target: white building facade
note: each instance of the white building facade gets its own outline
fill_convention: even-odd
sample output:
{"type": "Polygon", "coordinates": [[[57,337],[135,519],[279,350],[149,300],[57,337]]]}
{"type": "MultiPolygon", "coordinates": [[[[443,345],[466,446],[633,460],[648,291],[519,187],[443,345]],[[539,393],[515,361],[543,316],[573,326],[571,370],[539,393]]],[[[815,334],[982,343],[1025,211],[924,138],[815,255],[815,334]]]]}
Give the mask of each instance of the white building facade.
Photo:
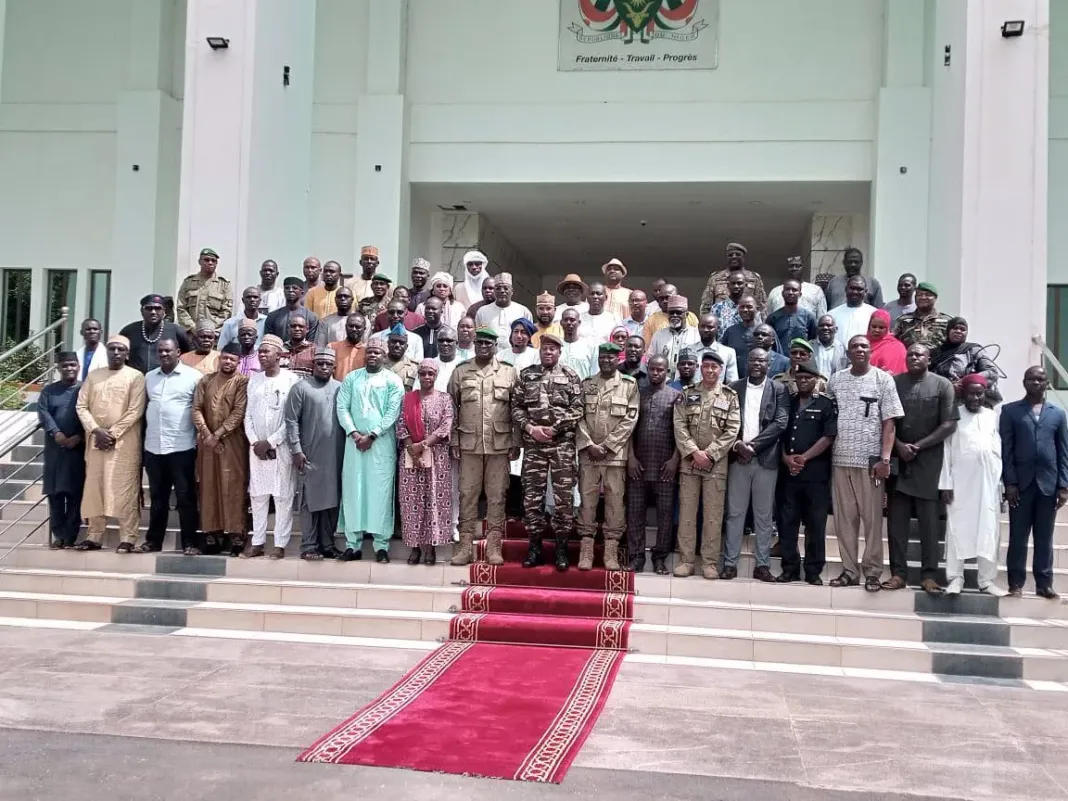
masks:
{"type": "MultiPolygon", "coordinates": [[[[607,25],[616,5],[595,0],[0,0],[0,258],[5,298],[0,321],[8,339],[40,327],[66,302],[79,319],[92,313],[114,329],[137,317],[136,299],[150,291],[173,294],[205,245],[221,253],[220,271],[239,289],[256,281],[259,262],[273,257],[285,275],[298,274],[305,255],[337,260],[352,273],[362,244],[378,245],[384,269],[406,281],[410,259],[421,255],[459,275],[459,254],[476,245],[512,274],[525,301],[572,270],[592,278],[613,255],[627,263],[632,287],[666,276],[695,300],[709,272],[720,268],[726,241],[746,242],[752,267],[777,284],[787,255],[801,253],[815,272],[838,271],[843,249],[856,244],[891,300],[898,274],[909,271],[940,286],[940,308],[969,318],[975,341],[1000,344],[1012,398],[1024,366],[1039,359],[1031,336],[1059,332],[1059,285],[1068,278],[1068,190],[1068,3],[1029,0],[664,0],[683,40],[700,21],[701,56],[693,62],[629,69],[575,61],[576,36],[563,15],[578,14],[583,37],[607,25]],[[1002,36],[1006,21],[1023,21],[1022,36],[1002,36]],[[227,39],[227,48],[212,49],[208,37],[227,39]]],[[[608,41],[618,55],[687,52],[638,33],[632,42],[608,41]]]]}

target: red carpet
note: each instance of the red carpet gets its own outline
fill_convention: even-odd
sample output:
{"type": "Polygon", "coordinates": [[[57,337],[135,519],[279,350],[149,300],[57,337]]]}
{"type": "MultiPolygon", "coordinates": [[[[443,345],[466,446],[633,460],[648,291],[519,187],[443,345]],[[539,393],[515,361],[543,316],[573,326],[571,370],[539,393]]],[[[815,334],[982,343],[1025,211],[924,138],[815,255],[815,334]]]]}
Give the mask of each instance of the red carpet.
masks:
{"type": "MultiPolygon", "coordinates": [[[[575,568],[577,546],[568,547],[573,569],[561,574],[551,564],[526,570],[518,563],[527,553],[525,539],[504,541],[505,565],[472,564],[460,611],[450,622],[450,640],[425,658],[394,687],[306,750],[298,761],[391,767],[538,782],[560,783],[599,716],[628,647],[629,628],[633,615],[633,574],[597,568],[579,573],[575,568]]],[[[509,522],[509,537],[524,537],[521,527],[509,522]]],[[[546,543],[546,557],[553,559],[552,543],[546,543]]]]}

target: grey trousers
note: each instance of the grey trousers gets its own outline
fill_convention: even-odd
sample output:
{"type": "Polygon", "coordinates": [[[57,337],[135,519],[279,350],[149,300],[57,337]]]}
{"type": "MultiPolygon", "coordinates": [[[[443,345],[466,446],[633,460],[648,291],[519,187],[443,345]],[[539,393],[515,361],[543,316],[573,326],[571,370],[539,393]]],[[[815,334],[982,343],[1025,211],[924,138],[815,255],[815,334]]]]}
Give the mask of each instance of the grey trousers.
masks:
{"type": "Polygon", "coordinates": [[[339,507],[335,507],[317,511],[310,511],[302,492],[300,506],[301,544],[301,553],[323,553],[335,549],[335,538],[339,517],[339,507]]]}
{"type": "Polygon", "coordinates": [[[762,467],[755,458],[747,463],[735,462],[730,464],[728,470],[727,499],[726,544],[724,559],[724,567],[736,567],[741,548],[747,512],[751,501],[753,509],[753,518],[756,541],[756,567],[768,567],[770,563],[770,548],[775,532],[773,517],[775,490],[778,474],[777,469],[762,467]]]}

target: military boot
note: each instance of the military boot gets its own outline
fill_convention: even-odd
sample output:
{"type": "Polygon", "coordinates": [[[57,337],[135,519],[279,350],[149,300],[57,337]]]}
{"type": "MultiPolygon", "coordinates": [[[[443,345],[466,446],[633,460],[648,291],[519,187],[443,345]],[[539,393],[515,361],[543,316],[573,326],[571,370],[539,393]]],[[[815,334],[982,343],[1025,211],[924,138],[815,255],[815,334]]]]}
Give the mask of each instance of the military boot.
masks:
{"type": "Polygon", "coordinates": [[[675,567],[673,573],[674,577],[684,578],[693,576],[695,571],[694,565],[691,561],[690,563],[680,561],[675,567]]]}
{"type": "Polygon", "coordinates": [[[454,554],[449,563],[453,566],[465,566],[472,562],[474,557],[472,535],[469,533],[461,533],[459,543],[454,550],[454,554]]]}
{"type": "Polygon", "coordinates": [[[579,561],[578,562],[578,570],[583,571],[591,570],[593,566],[594,554],[594,539],[591,537],[583,537],[581,540],[579,561]]]}
{"type": "Polygon", "coordinates": [[[529,548],[527,557],[522,561],[522,567],[527,568],[532,568],[543,564],[542,546],[540,534],[536,535],[531,535],[529,539],[529,548]]]}
{"type": "Polygon", "coordinates": [[[504,562],[502,551],[502,533],[491,529],[487,532],[486,547],[486,561],[492,565],[502,565],[504,562]]]}
{"type": "Polygon", "coordinates": [[[619,541],[616,539],[606,539],[604,546],[604,563],[605,569],[611,571],[620,570],[621,566],[618,557],[618,551],[619,541]]]}
{"type": "Polygon", "coordinates": [[[569,539],[567,534],[557,534],[555,540],[555,567],[558,572],[565,572],[569,569],[568,546],[569,539]]]}

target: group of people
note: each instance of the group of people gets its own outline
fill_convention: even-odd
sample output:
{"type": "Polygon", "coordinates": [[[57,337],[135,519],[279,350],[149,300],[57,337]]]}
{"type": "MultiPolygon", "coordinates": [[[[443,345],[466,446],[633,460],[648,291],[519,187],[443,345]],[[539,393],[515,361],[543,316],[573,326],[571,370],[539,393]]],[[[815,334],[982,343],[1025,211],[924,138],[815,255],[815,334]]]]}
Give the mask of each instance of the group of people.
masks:
{"type": "Polygon", "coordinates": [[[137,547],[142,466],[149,479],[150,516],[142,552],[161,550],[174,491],[184,552],[284,559],[295,506],[301,517],[301,559],[359,559],[368,536],[376,559],[386,563],[397,517],[410,564],[435,564],[437,547],[455,539],[453,565],[473,561],[481,498],[486,498],[486,561],[501,565],[509,491],[519,488],[529,544],[525,567],[543,563],[543,539],[555,536],[555,568],[569,570],[567,542],[574,534],[580,541],[578,570],[592,570],[597,532],[601,531],[606,569],[645,570],[647,511],[656,508],[657,534],[650,555],[654,572],[668,574],[667,557],[676,549],[675,576],[709,579],[735,579],[745,532],[755,534],[755,580],[822,584],[827,520],[833,509],[842,569],[831,585],[894,590],[907,586],[910,521],[916,518],[921,548],[920,585],[930,594],[962,591],[965,559],[977,558],[980,590],[997,595],[1000,504],[1010,505],[1009,594],[1022,593],[1029,536],[1034,538],[1033,572],[1038,595],[1052,598],[1052,533],[1056,512],[1068,499],[1068,423],[1062,410],[1045,402],[1046,372],[1033,366],[1024,377],[1025,398],[995,410],[999,372],[986,347],[968,341],[968,322],[936,310],[938,289],[907,274],[898,281],[898,299],[884,305],[878,281],[863,277],[860,250],[845,252],[845,274],[804,281],[802,259],[789,259],[787,281],[767,292],[741,244],[731,243],[722,269],[711,274],[697,310],[665,279],[645,291],[624,286],[628,268],[617,258],[605,263],[596,282],[573,274],[535,298],[534,313],[514,300],[510,274],[489,275],[484,253],[468,252],[461,281],[417,258],[405,288],[380,271],[376,248],[362,248],[359,275],[344,281],[339,263],[305,259],[302,277],[282,280],[273,260],[261,265],[261,282],[241,292],[241,313],[232,316],[231,284],[217,274],[218,254],[205,248],[198,273],[184,280],[170,321],[165,298],[152,293],[141,300],[141,319],[103,341],[99,321],[82,322],[82,348],[57,355],[58,381],[43,390],[37,407],[46,438],[44,490],[50,499],[53,548],[100,549],[107,517],[118,519],[121,553],[137,547]],[[940,519],[945,515],[947,589],[938,584],[940,519]],[[883,580],[882,521],[886,510],[890,576],[883,580]],[[782,571],[773,576],[770,558],[777,547],[782,571]],[[268,521],[274,506],[273,546],[267,549],[268,521]]]}

